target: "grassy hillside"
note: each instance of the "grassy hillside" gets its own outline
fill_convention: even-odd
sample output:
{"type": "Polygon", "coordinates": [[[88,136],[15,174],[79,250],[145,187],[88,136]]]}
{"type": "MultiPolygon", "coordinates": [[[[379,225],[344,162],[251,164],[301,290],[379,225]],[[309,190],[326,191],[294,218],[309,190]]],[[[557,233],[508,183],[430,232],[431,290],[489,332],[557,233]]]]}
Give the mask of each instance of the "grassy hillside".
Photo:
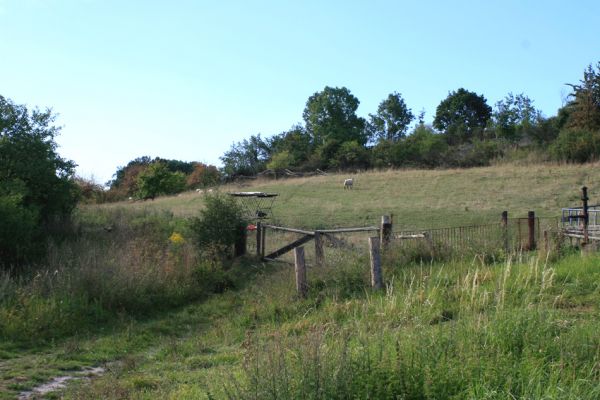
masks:
{"type": "MultiPolygon", "coordinates": [[[[301,300],[295,293],[293,268],[279,263],[264,264],[250,257],[220,264],[200,258],[189,240],[173,240],[175,231],[189,238],[184,217],[197,214],[203,196],[191,194],[140,202],[81,207],[76,224],[78,236],[50,247],[47,264],[19,279],[0,273],[0,399],[14,398],[18,393],[60,376],[79,376],[60,397],[70,399],[346,399],[350,398],[463,399],[543,398],[548,399],[595,399],[600,397],[600,255],[581,255],[573,250],[554,247],[551,253],[502,254],[502,258],[486,257],[484,251],[451,261],[427,261],[396,246],[383,255],[386,290],[375,292],[369,288],[368,256],[360,251],[326,250],[326,266],[308,269],[309,297],[301,300]],[[104,375],[82,380],[87,367],[104,367],[104,375]]],[[[543,216],[556,216],[563,205],[578,203],[579,187],[588,184],[593,203],[598,166],[543,166],[502,166],[469,170],[431,171],[397,171],[356,174],[354,191],[342,190],[343,175],[259,182],[247,187],[228,186],[221,190],[261,190],[281,193],[275,211],[277,220],[288,225],[312,227],[376,224],[381,214],[394,212],[396,225],[419,227],[459,225],[497,219],[505,208],[515,217],[532,209],[543,216]]]]}
{"type": "MultiPolygon", "coordinates": [[[[579,204],[580,188],[584,185],[588,185],[592,204],[596,200],[600,201],[600,169],[598,164],[572,165],[545,164],[520,166],[507,165],[461,170],[405,170],[321,176],[316,177],[250,182],[245,186],[229,185],[222,187],[221,191],[264,191],[280,193],[273,210],[276,221],[292,226],[305,227],[358,226],[376,224],[381,215],[393,213],[398,226],[409,228],[429,228],[480,223],[486,221],[498,221],[501,211],[508,210],[511,217],[526,217],[528,210],[534,210],[540,217],[558,216],[562,207],[579,204]],[[344,191],[342,185],[344,177],[353,177],[355,181],[354,190],[344,191]]],[[[145,202],[134,203],[128,207],[168,210],[182,216],[194,215],[202,203],[202,197],[194,192],[145,202]]],[[[121,206],[115,204],[103,206],[110,208],[121,206]]]]}

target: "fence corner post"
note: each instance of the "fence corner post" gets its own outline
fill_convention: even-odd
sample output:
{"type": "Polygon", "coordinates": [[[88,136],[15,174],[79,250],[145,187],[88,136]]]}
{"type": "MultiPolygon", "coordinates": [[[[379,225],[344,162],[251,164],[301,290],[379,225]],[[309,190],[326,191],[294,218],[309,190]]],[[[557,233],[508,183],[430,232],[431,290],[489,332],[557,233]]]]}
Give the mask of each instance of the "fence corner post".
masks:
{"type": "Polygon", "coordinates": [[[372,288],[377,289],[383,288],[383,280],[381,268],[380,243],[380,239],[377,237],[370,237],[369,240],[370,265],[371,275],[371,284],[372,288]]]}
{"type": "Polygon", "coordinates": [[[294,248],[295,263],[296,288],[297,292],[301,298],[306,298],[308,290],[306,279],[306,270],[304,252],[304,246],[294,248]]]}
{"type": "Polygon", "coordinates": [[[529,233],[528,238],[528,250],[535,250],[536,246],[535,235],[535,212],[533,211],[529,211],[528,214],[528,229],[529,233]]]}
{"type": "Polygon", "coordinates": [[[383,215],[381,218],[380,236],[381,244],[384,250],[388,248],[391,240],[392,232],[393,227],[391,217],[387,215],[383,215]]]}

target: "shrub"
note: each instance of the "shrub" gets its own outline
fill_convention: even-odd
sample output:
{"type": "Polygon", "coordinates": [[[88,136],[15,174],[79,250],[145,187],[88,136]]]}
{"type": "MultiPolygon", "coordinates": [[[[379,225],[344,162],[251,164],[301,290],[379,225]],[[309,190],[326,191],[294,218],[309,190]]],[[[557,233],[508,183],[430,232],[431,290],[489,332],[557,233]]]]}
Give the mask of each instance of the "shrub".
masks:
{"type": "Polygon", "coordinates": [[[565,129],[560,132],[558,137],[551,147],[552,154],[559,160],[575,162],[585,162],[595,160],[600,154],[600,131],[592,131],[584,129],[565,129]]]}
{"type": "Polygon", "coordinates": [[[207,254],[218,255],[222,256],[226,252],[234,245],[241,235],[245,235],[245,229],[248,223],[245,219],[241,208],[232,197],[219,193],[212,195],[205,196],[205,208],[200,211],[200,216],[191,220],[191,229],[195,237],[195,240],[201,251],[207,254]]]}
{"type": "Polygon", "coordinates": [[[181,172],[171,172],[163,162],[155,162],[139,174],[137,181],[138,190],[136,195],[141,198],[153,198],[159,195],[166,194],[173,194],[178,193],[184,190],[186,183],[185,175],[181,172]]]}

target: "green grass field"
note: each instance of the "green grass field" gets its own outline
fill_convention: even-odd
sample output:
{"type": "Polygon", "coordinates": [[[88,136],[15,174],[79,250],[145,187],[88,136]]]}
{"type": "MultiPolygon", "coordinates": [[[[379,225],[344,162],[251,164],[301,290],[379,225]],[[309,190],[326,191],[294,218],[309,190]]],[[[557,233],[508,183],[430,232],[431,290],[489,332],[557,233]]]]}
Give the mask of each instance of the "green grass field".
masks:
{"type": "MultiPolygon", "coordinates": [[[[20,281],[0,274],[0,399],[13,399],[21,392],[60,376],[73,375],[87,367],[105,367],[103,376],[72,380],[67,389],[48,394],[47,398],[86,399],[497,399],[600,399],[600,256],[563,247],[545,252],[507,254],[491,259],[483,253],[445,261],[426,261],[395,246],[383,257],[386,289],[374,293],[369,287],[368,254],[328,250],[325,267],[308,269],[309,296],[302,300],[295,294],[294,269],[279,263],[264,264],[251,257],[236,260],[222,268],[202,262],[189,243],[177,244],[169,240],[174,231],[189,235],[183,219],[195,215],[202,206],[202,196],[192,193],[152,201],[81,207],[77,214],[78,239],[51,248],[46,271],[20,281]]],[[[397,229],[440,227],[497,221],[503,209],[515,217],[534,209],[541,216],[557,216],[564,205],[579,205],[579,187],[587,185],[594,204],[599,172],[596,164],[580,165],[505,165],[467,170],[374,172],[258,182],[246,187],[228,186],[221,191],[257,190],[280,193],[275,209],[275,220],[286,225],[306,228],[378,224],[381,214],[394,213],[397,229]],[[355,189],[343,191],[343,177],[354,176],[355,189]]]]}
{"type": "MultiPolygon", "coordinates": [[[[588,185],[592,203],[600,203],[600,169],[597,164],[571,165],[543,164],[539,165],[508,165],[462,170],[398,170],[382,172],[370,172],[277,180],[252,181],[244,185],[226,185],[221,188],[222,192],[243,191],[262,191],[279,193],[273,211],[275,221],[290,226],[311,228],[322,227],[356,226],[377,224],[382,214],[394,214],[396,224],[404,228],[429,228],[466,225],[499,220],[502,211],[507,210],[510,217],[525,217],[531,209],[540,217],[554,217],[560,215],[561,208],[580,204],[580,187],[588,185]],[[355,178],[354,190],[343,190],[342,184],[345,177],[355,178]]],[[[181,216],[193,216],[202,205],[202,197],[191,191],[180,196],[160,198],[154,201],[136,202],[126,206],[141,209],[164,209],[181,216]]],[[[101,207],[121,207],[122,202],[101,207]]]]}

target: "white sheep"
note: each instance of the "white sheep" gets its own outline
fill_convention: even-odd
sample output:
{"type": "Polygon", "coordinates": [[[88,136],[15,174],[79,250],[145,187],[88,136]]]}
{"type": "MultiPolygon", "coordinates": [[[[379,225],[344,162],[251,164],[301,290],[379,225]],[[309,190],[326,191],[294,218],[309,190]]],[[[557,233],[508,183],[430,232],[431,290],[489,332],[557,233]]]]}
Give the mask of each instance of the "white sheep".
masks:
{"type": "Polygon", "coordinates": [[[351,178],[349,178],[344,180],[344,189],[352,189],[353,187],[353,179],[351,178]]]}
{"type": "Polygon", "coordinates": [[[198,194],[202,194],[205,192],[201,189],[196,189],[196,191],[198,194]]]}

